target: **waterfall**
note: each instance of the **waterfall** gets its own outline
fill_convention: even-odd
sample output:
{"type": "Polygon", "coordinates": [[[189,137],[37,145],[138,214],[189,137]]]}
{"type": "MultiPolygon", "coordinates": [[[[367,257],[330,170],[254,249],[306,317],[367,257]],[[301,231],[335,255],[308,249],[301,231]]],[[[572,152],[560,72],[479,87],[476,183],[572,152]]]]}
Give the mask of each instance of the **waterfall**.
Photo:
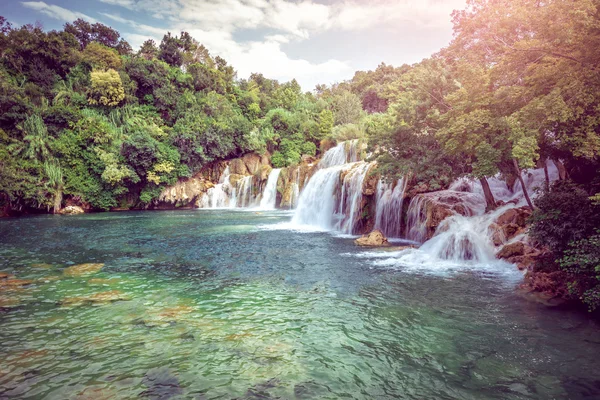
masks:
{"type": "Polygon", "coordinates": [[[341,195],[338,204],[337,211],[334,217],[337,220],[334,229],[343,233],[352,234],[355,226],[360,216],[359,214],[362,208],[362,192],[363,182],[371,164],[361,162],[356,164],[345,175],[341,187],[341,195]]]}
{"type": "Polygon", "coordinates": [[[421,243],[425,241],[427,236],[426,219],[427,217],[425,212],[426,200],[425,196],[416,196],[412,198],[407,211],[406,222],[406,238],[413,241],[421,243]]]}
{"type": "Polygon", "coordinates": [[[293,184],[292,197],[290,203],[290,208],[296,208],[297,206],[300,193],[300,167],[296,167],[296,176],[295,180],[293,184]]]}
{"type": "Polygon", "coordinates": [[[229,166],[227,166],[220,177],[218,184],[208,190],[206,194],[202,198],[200,202],[200,208],[233,208],[236,204],[236,195],[235,190],[230,183],[230,171],[229,166]]]}
{"type": "Polygon", "coordinates": [[[358,140],[340,143],[335,147],[327,151],[317,166],[318,170],[310,179],[299,197],[296,211],[292,219],[292,224],[316,227],[320,229],[330,230],[334,229],[349,234],[353,233],[362,204],[362,185],[370,164],[363,162],[359,162],[360,146],[358,140]]]}
{"type": "Polygon", "coordinates": [[[239,180],[236,185],[237,202],[236,206],[241,208],[250,207],[253,203],[253,196],[252,192],[253,176],[246,176],[239,180]]]}
{"type": "Polygon", "coordinates": [[[272,169],[268,177],[262,197],[259,204],[260,209],[267,210],[275,209],[276,205],[277,189],[277,184],[281,169],[272,169]]]}
{"type": "Polygon", "coordinates": [[[392,238],[402,238],[402,215],[404,199],[406,187],[406,180],[402,178],[397,181],[395,186],[388,184],[382,179],[379,180],[377,187],[375,228],[383,232],[385,236],[392,238]]]}

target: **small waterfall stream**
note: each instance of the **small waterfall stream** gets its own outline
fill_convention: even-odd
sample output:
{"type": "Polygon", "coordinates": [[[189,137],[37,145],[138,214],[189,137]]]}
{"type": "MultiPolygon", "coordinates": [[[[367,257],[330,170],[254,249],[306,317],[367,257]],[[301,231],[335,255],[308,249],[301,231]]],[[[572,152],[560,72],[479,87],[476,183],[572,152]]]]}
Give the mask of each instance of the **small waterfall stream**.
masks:
{"type": "Polygon", "coordinates": [[[260,202],[259,208],[265,210],[270,210],[275,209],[276,205],[277,191],[277,183],[281,170],[282,169],[272,169],[268,177],[266,185],[263,193],[260,202]]]}
{"type": "Polygon", "coordinates": [[[362,188],[364,179],[368,171],[370,164],[359,161],[360,145],[357,140],[340,143],[335,147],[327,151],[318,165],[318,170],[310,179],[299,197],[297,209],[292,220],[292,225],[309,226],[326,230],[335,230],[347,234],[354,233],[355,226],[359,218],[362,200],[362,188]]]}
{"type": "Polygon", "coordinates": [[[394,185],[386,183],[383,179],[380,179],[377,186],[376,211],[375,229],[379,230],[385,235],[390,238],[402,238],[402,215],[405,192],[407,182],[402,177],[394,185]]]}

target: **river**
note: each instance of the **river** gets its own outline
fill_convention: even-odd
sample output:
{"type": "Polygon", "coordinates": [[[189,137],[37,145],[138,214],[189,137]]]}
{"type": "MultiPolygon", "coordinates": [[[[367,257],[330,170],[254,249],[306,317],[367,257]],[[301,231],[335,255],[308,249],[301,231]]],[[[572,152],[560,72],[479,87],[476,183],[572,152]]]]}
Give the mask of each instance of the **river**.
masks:
{"type": "Polygon", "coordinates": [[[463,268],[439,266],[416,268],[385,262],[386,250],[366,252],[354,246],[352,239],[327,232],[290,230],[291,213],[278,211],[190,210],[184,211],[103,213],[64,217],[47,215],[0,220],[0,271],[26,281],[21,285],[0,285],[0,398],[61,399],[193,398],[198,399],[263,398],[306,399],[511,399],[590,398],[600,395],[600,324],[584,312],[549,307],[524,299],[515,289],[521,277],[507,264],[493,268],[471,264],[463,268]],[[83,263],[102,264],[85,271],[72,267],[83,263]]]}

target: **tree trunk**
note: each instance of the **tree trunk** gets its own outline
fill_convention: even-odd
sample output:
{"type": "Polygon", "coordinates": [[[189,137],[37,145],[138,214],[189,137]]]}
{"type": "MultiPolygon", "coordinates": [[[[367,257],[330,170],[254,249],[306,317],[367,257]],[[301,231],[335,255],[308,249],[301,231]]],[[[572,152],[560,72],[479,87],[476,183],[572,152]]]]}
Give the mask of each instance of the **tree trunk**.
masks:
{"type": "Polygon", "coordinates": [[[557,168],[559,175],[559,180],[563,181],[567,179],[567,174],[566,169],[563,164],[559,159],[552,159],[553,162],[557,168]]]}
{"type": "Polygon", "coordinates": [[[548,168],[547,163],[548,158],[545,158],[544,160],[543,169],[544,167],[545,181],[545,187],[546,191],[549,191],[550,189],[550,184],[548,168]]]}
{"type": "Polygon", "coordinates": [[[520,182],[522,187],[523,193],[529,207],[530,207],[532,211],[534,208],[523,179],[521,173],[521,171],[516,160],[517,159],[513,159],[513,163],[515,170],[515,171],[520,182]]]}
{"type": "Polygon", "coordinates": [[[61,208],[62,202],[62,188],[57,188],[56,193],[54,199],[53,213],[56,214],[58,214],[61,208]]]}
{"type": "Polygon", "coordinates": [[[486,212],[488,212],[494,210],[497,206],[492,192],[489,186],[489,184],[486,178],[482,176],[479,180],[482,186],[486,203],[486,212]]]}

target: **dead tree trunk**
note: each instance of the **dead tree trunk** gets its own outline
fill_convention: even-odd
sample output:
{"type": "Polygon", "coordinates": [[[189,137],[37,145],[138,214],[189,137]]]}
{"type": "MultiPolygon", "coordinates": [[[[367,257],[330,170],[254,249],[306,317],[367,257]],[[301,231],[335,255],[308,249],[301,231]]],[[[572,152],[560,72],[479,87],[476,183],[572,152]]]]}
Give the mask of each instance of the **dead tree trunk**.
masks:
{"type": "Polygon", "coordinates": [[[486,203],[486,212],[487,212],[494,210],[497,206],[494,197],[487,180],[485,177],[483,177],[479,179],[479,180],[482,186],[486,203]]]}
{"type": "Polygon", "coordinates": [[[530,207],[532,211],[534,208],[523,179],[521,173],[521,171],[519,167],[516,159],[513,159],[513,163],[515,170],[516,175],[517,173],[517,178],[518,178],[521,184],[524,196],[526,200],[529,207],[530,207]]]}

